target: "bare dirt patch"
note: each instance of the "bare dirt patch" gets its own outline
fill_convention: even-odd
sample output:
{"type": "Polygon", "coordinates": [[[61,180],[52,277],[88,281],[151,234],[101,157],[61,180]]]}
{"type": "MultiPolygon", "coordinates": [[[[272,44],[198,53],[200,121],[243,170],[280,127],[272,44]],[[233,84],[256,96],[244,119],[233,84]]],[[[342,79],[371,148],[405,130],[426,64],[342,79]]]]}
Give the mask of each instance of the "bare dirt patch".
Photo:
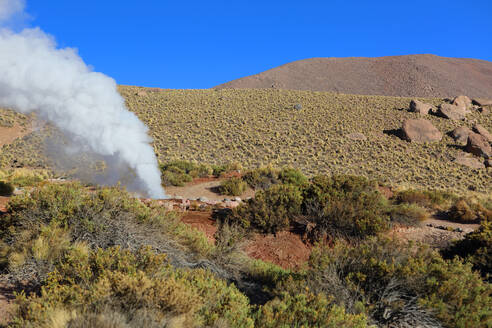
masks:
{"type": "Polygon", "coordinates": [[[15,125],[12,127],[6,127],[0,126],[0,147],[4,146],[3,145],[12,143],[15,139],[20,138],[30,133],[31,129],[19,125],[15,125]]]}
{"type": "Polygon", "coordinates": [[[205,233],[208,239],[211,243],[215,243],[214,235],[217,229],[215,225],[215,221],[211,219],[212,212],[208,211],[207,212],[193,211],[188,211],[182,216],[181,220],[182,222],[191,226],[205,233]]]}
{"type": "Polygon", "coordinates": [[[307,261],[311,252],[310,247],[303,243],[300,236],[294,233],[287,231],[283,231],[274,235],[270,234],[266,235],[259,234],[255,234],[253,238],[246,243],[244,250],[247,255],[253,258],[273,263],[284,268],[293,269],[299,269],[307,261]]]}
{"type": "Polygon", "coordinates": [[[12,303],[15,298],[14,294],[15,288],[5,283],[0,281],[0,327],[6,326],[11,317],[12,303]]]}
{"type": "Polygon", "coordinates": [[[465,235],[479,228],[480,224],[465,224],[452,222],[436,219],[430,219],[425,221],[418,227],[399,227],[392,230],[389,235],[403,241],[412,241],[425,243],[434,248],[444,248],[450,245],[451,242],[455,240],[459,240],[463,239],[465,235]],[[461,228],[461,232],[455,230],[461,228]]]}
{"type": "MultiPolygon", "coordinates": [[[[229,196],[221,195],[216,192],[220,184],[223,179],[218,179],[216,178],[211,180],[203,182],[198,179],[182,187],[175,187],[173,186],[165,188],[166,193],[173,198],[182,197],[188,199],[197,199],[201,197],[205,197],[210,200],[215,201],[221,201],[225,198],[232,198],[229,196]]],[[[243,194],[238,197],[244,199],[254,196],[254,191],[249,188],[243,194]]],[[[206,179],[212,179],[210,178],[203,178],[206,179]]]]}

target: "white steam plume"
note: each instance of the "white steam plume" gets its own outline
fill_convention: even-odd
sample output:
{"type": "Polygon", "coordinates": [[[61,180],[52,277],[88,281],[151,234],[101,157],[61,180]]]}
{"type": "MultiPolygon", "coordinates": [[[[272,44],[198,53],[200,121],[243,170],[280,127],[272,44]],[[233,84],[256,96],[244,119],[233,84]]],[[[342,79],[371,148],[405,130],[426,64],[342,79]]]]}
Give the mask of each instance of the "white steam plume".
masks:
{"type": "MultiPolygon", "coordinates": [[[[34,112],[43,119],[55,125],[80,148],[114,161],[119,168],[126,167],[127,173],[119,172],[121,176],[134,171],[136,181],[128,185],[137,191],[141,191],[154,198],[164,198],[156,156],[150,144],[151,140],[147,133],[148,129],[134,114],[128,111],[122,98],[117,91],[116,81],[102,74],[91,71],[79,56],[74,49],[58,49],[53,38],[39,29],[25,29],[18,34],[6,28],[0,28],[0,106],[10,108],[23,113],[34,112]]],[[[13,15],[23,10],[24,4],[22,0],[0,0],[0,20],[6,21],[13,15]]]]}

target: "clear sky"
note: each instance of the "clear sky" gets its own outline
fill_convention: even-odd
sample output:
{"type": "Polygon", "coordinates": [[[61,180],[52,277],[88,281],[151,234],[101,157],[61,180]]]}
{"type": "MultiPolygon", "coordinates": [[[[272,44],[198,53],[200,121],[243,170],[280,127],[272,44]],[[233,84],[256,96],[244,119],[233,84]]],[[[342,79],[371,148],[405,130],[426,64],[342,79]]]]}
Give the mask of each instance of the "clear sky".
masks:
{"type": "Polygon", "coordinates": [[[301,1],[237,1],[93,0],[76,1],[66,0],[27,0],[27,11],[31,16],[30,26],[39,26],[46,32],[55,36],[61,47],[75,47],[86,62],[96,70],[111,76],[120,84],[167,88],[208,88],[231,80],[260,72],[296,60],[314,57],[367,57],[427,53],[450,57],[469,57],[492,61],[492,0],[447,1],[435,0],[352,1],[348,0],[301,1]]]}

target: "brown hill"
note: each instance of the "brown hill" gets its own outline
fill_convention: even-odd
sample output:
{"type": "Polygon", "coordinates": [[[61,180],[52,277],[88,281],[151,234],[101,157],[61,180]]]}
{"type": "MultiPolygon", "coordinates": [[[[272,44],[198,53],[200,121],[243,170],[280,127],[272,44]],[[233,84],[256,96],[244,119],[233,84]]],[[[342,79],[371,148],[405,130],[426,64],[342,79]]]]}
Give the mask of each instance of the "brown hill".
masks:
{"type": "Polygon", "coordinates": [[[298,90],[329,91],[347,94],[381,95],[407,97],[450,97],[461,94],[476,97],[492,98],[492,62],[477,59],[440,57],[434,55],[425,54],[421,55],[394,56],[370,58],[361,57],[341,58],[314,58],[297,61],[274,68],[258,74],[234,80],[216,87],[217,88],[272,88],[298,90]]]}

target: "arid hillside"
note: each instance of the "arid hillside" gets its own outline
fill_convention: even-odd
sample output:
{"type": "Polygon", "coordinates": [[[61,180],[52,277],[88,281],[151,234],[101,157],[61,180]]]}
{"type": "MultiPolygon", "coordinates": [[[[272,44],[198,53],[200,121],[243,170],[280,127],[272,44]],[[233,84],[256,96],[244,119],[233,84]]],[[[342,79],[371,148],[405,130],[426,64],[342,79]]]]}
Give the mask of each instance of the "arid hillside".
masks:
{"type": "Polygon", "coordinates": [[[448,58],[428,54],[418,55],[395,56],[371,58],[360,57],[340,58],[313,58],[292,62],[255,75],[242,78],[217,86],[216,88],[244,88],[255,89],[268,88],[298,90],[328,91],[346,94],[379,95],[407,97],[451,97],[461,93],[474,97],[492,97],[492,62],[483,60],[463,58],[448,58]]]}

